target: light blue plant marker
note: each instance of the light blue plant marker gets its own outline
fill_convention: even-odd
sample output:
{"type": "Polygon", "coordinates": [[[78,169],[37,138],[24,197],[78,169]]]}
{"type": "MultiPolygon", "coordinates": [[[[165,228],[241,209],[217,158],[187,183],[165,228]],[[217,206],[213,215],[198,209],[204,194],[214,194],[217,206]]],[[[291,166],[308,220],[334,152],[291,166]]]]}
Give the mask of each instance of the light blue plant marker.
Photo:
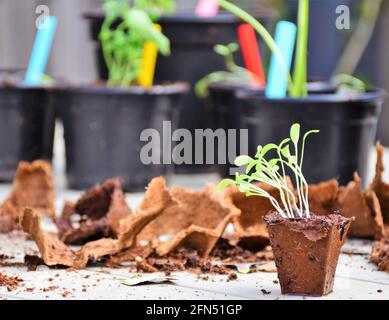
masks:
{"type": "MultiPolygon", "coordinates": [[[[271,60],[268,77],[268,81],[265,94],[266,94],[266,97],[271,98],[278,99],[285,98],[287,94],[288,82],[288,78],[284,68],[277,58],[277,56],[273,53],[271,60]]],[[[275,41],[281,52],[284,58],[287,65],[288,70],[290,70],[293,56],[294,52],[296,36],[296,24],[286,21],[279,21],[276,26],[275,37],[275,41]]]]}
{"type": "Polygon", "coordinates": [[[43,20],[38,28],[34,43],[25,78],[25,84],[32,86],[36,85],[40,85],[42,77],[44,74],[47,63],[54,38],[55,33],[57,26],[57,18],[53,16],[48,16],[41,18],[46,20],[44,22],[43,20]]]}

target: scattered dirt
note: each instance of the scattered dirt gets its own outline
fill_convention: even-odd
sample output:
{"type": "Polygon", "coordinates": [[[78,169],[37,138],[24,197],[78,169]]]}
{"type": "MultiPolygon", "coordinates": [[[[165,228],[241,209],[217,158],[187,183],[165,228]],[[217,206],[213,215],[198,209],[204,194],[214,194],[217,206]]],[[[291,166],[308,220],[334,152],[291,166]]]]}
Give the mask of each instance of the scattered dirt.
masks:
{"type": "Polygon", "coordinates": [[[55,285],[51,286],[41,289],[42,292],[49,292],[54,291],[60,288],[58,285],[55,285]]]}
{"type": "Polygon", "coordinates": [[[379,241],[375,241],[373,244],[371,256],[369,261],[376,264],[377,265],[379,270],[389,272],[389,239],[387,238],[379,241]]]}
{"type": "Polygon", "coordinates": [[[237,280],[238,278],[237,274],[234,272],[230,272],[228,275],[228,281],[230,281],[237,280]]]}
{"type": "Polygon", "coordinates": [[[24,263],[18,262],[7,261],[7,260],[11,260],[15,258],[14,257],[2,254],[0,254],[0,267],[20,267],[24,266],[24,263]]]}
{"type": "Polygon", "coordinates": [[[21,262],[12,262],[0,261],[0,267],[21,267],[25,266],[25,264],[21,262]]]}
{"type": "Polygon", "coordinates": [[[9,276],[1,272],[0,273],[0,287],[6,287],[8,291],[13,291],[19,287],[19,286],[23,281],[22,279],[16,276],[9,276]]]}
{"type": "Polygon", "coordinates": [[[234,246],[230,244],[224,239],[220,239],[215,247],[211,253],[211,257],[217,258],[221,260],[225,263],[241,263],[260,262],[269,261],[273,260],[273,254],[270,246],[266,246],[263,250],[259,251],[252,251],[248,249],[245,249],[237,245],[234,246]]]}
{"type": "MultiPolygon", "coordinates": [[[[143,257],[140,256],[134,257],[130,260],[135,261],[135,266],[129,271],[136,272],[155,272],[157,271],[169,273],[179,271],[188,271],[199,275],[208,274],[231,275],[232,269],[236,269],[236,264],[243,263],[259,263],[268,261],[272,261],[273,257],[270,247],[265,248],[263,251],[255,252],[236,246],[230,245],[226,239],[220,239],[208,257],[203,257],[195,250],[181,248],[164,256],[159,256],[155,251],[143,257]]],[[[250,272],[263,271],[254,265],[250,268],[250,272]]]]}
{"type": "Polygon", "coordinates": [[[37,267],[40,265],[44,265],[44,262],[40,257],[32,255],[25,255],[24,260],[24,265],[27,266],[27,270],[30,271],[36,271],[37,267]]]}
{"type": "Polygon", "coordinates": [[[271,294],[271,291],[268,291],[264,289],[261,289],[261,291],[264,295],[268,295],[271,294]]]}
{"type": "Polygon", "coordinates": [[[65,298],[70,296],[71,295],[73,294],[69,291],[67,290],[65,290],[62,294],[63,297],[65,298]]]}

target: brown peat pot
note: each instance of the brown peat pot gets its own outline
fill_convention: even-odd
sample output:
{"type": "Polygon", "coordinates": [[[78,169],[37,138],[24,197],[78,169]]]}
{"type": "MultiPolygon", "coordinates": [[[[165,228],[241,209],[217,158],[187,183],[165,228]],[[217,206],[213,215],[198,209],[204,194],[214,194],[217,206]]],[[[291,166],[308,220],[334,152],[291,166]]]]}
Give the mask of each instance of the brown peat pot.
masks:
{"type": "Polygon", "coordinates": [[[344,217],[336,213],[326,216],[315,216],[313,215],[309,218],[302,218],[290,219],[282,218],[277,212],[273,212],[264,217],[267,227],[277,269],[282,294],[289,294],[315,296],[321,296],[326,295],[332,292],[337,264],[341,248],[345,241],[352,219],[344,217]]]}

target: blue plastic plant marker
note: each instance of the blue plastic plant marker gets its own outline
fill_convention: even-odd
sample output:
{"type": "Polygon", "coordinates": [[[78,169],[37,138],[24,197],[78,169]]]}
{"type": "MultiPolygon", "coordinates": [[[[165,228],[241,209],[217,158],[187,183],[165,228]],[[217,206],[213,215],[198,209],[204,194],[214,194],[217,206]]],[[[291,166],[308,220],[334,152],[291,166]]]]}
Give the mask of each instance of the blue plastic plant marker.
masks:
{"type": "Polygon", "coordinates": [[[42,77],[45,71],[54,37],[57,26],[57,18],[53,16],[48,16],[43,19],[47,19],[42,23],[40,28],[38,28],[33,47],[28,67],[25,78],[25,83],[28,85],[40,85],[42,77]]]}
{"type": "MultiPolygon", "coordinates": [[[[288,82],[288,78],[286,73],[285,68],[274,53],[273,53],[270,64],[269,72],[268,77],[268,81],[265,94],[269,98],[285,98],[287,94],[288,82]]],[[[296,36],[296,24],[286,21],[279,21],[276,26],[275,37],[275,41],[281,52],[285,60],[286,65],[289,71],[290,70],[293,56],[294,52],[296,36]]]]}

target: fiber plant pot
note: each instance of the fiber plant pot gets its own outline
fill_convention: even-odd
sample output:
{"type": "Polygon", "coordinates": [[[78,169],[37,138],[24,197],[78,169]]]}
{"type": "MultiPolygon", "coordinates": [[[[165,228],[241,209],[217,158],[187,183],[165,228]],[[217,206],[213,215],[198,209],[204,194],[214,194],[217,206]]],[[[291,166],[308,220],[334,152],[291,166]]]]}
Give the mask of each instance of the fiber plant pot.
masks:
{"type": "Polygon", "coordinates": [[[276,212],[272,212],[264,217],[267,227],[277,269],[282,294],[293,294],[298,295],[321,296],[329,294],[333,290],[336,268],[341,248],[345,242],[347,233],[351,223],[352,219],[344,217],[338,214],[333,214],[326,216],[312,216],[309,218],[303,218],[289,219],[283,218],[276,212]]]}
{"type": "Polygon", "coordinates": [[[176,83],[167,85],[155,86],[149,89],[144,89],[140,87],[131,87],[127,89],[100,87],[70,88],[58,92],[59,97],[63,102],[61,108],[61,117],[63,122],[66,153],[66,171],[68,187],[75,189],[85,189],[109,178],[117,177],[123,180],[125,189],[129,191],[141,191],[153,177],[163,175],[167,172],[168,164],[163,164],[163,153],[169,151],[162,147],[166,139],[171,139],[170,135],[165,137],[163,131],[163,121],[171,121],[173,131],[176,121],[176,116],[182,96],[187,90],[187,85],[183,83],[176,83]],[[141,141],[141,132],[146,129],[151,129],[159,135],[159,139],[153,140],[153,150],[151,151],[160,163],[154,164],[146,164],[141,159],[140,154],[142,149],[149,141],[141,141]]]}
{"type": "Polygon", "coordinates": [[[19,161],[33,161],[39,159],[43,159],[51,161],[52,157],[54,128],[55,126],[55,108],[50,102],[49,91],[41,87],[29,87],[22,85],[2,85],[0,88],[0,182],[9,182],[13,180],[19,161]]]}
{"type": "Polygon", "coordinates": [[[378,89],[369,91],[364,94],[348,96],[331,93],[310,94],[307,98],[296,99],[292,98],[278,99],[269,99],[259,93],[238,92],[236,97],[239,101],[240,119],[240,127],[249,130],[248,146],[249,154],[255,154],[257,146],[281,141],[283,137],[288,136],[290,125],[297,122],[306,130],[319,129],[321,133],[310,140],[306,145],[305,153],[310,155],[304,159],[304,173],[310,184],[318,183],[335,178],[339,179],[340,185],[345,185],[353,179],[353,174],[357,171],[366,185],[368,162],[370,151],[375,142],[377,125],[385,95],[383,91],[378,89]]]}
{"type": "MultiPolygon", "coordinates": [[[[193,134],[195,129],[213,128],[211,115],[207,111],[204,102],[195,95],[193,88],[196,82],[211,72],[225,69],[224,58],[216,54],[212,48],[217,44],[227,44],[233,42],[238,42],[237,29],[241,21],[233,15],[224,13],[213,17],[198,17],[193,14],[179,14],[172,16],[161,17],[158,22],[162,27],[163,32],[171,41],[171,55],[167,57],[159,56],[156,71],[156,81],[184,81],[189,83],[191,87],[183,101],[183,108],[179,116],[179,127],[189,129],[193,134]]],[[[98,36],[104,16],[104,11],[91,11],[84,15],[90,22],[91,37],[94,41],[98,41],[98,36]]],[[[214,166],[205,164],[205,153],[203,164],[194,164],[195,152],[193,152],[192,164],[183,164],[175,167],[179,173],[190,173],[215,171],[214,166]]],[[[261,7],[252,12],[255,17],[265,25],[268,30],[272,29],[272,23],[276,15],[273,9],[261,7]]],[[[102,55],[100,44],[98,44],[96,54],[99,73],[102,79],[107,79],[107,70],[102,55]]],[[[241,55],[237,54],[236,59],[238,64],[243,64],[241,55]]],[[[202,147],[199,143],[198,148],[202,147]]]]}

